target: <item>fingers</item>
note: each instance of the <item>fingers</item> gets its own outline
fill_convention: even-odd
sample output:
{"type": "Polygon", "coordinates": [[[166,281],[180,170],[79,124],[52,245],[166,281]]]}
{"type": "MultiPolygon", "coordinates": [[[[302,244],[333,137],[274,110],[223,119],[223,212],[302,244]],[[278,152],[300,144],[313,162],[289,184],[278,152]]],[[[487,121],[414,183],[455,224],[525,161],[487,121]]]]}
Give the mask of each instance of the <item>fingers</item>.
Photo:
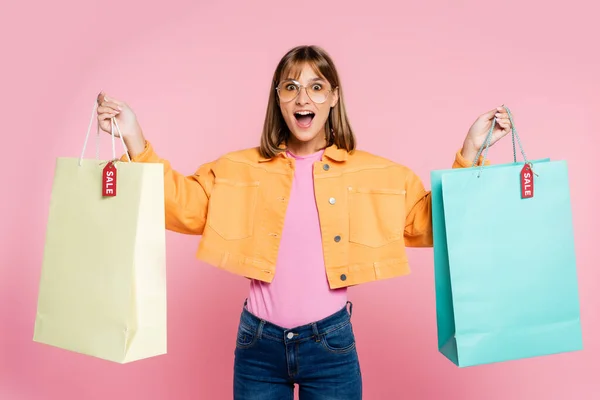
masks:
{"type": "MultiPolygon", "coordinates": [[[[487,112],[480,117],[483,118],[490,123],[495,119],[495,126],[493,134],[490,142],[487,146],[488,147],[492,145],[503,137],[510,133],[513,129],[511,121],[508,112],[504,106],[501,106],[487,112]]],[[[486,144],[484,142],[484,147],[486,144]]]]}
{"type": "Polygon", "coordinates": [[[110,98],[102,91],[98,96],[97,100],[99,104],[98,109],[97,107],[98,121],[101,122],[116,117],[122,110],[122,108],[118,101],[110,98]]]}
{"type": "Polygon", "coordinates": [[[107,103],[103,103],[107,105],[105,105],[99,106],[97,110],[98,114],[109,113],[116,115],[118,115],[119,114],[121,110],[116,105],[112,105],[107,103]]]}
{"type": "Polygon", "coordinates": [[[500,106],[493,109],[485,113],[481,116],[489,120],[491,120],[494,118],[504,118],[508,119],[508,112],[504,106],[500,106]]]}
{"type": "Polygon", "coordinates": [[[118,107],[122,107],[124,106],[124,102],[118,100],[108,96],[103,92],[100,92],[98,96],[97,97],[97,101],[99,105],[103,105],[110,104],[115,105],[118,107]]]}
{"type": "Polygon", "coordinates": [[[105,100],[99,105],[99,109],[102,108],[108,108],[116,112],[118,112],[122,111],[122,107],[117,103],[112,101],[110,101],[105,98],[105,100]]]}
{"type": "Polygon", "coordinates": [[[501,106],[496,108],[494,116],[496,119],[496,123],[503,129],[504,133],[505,134],[509,132],[512,128],[511,120],[509,116],[508,112],[504,106],[501,106]]]}
{"type": "Polygon", "coordinates": [[[510,120],[509,114],[507,110],[504,106],[503,106],[496,108],[496,112],[494,116],[497,118],[505,119],[510,120]]]}
{"type": "Polygon", "coordinates": [[[104,95],[104,102],[106,102],[110,103],[115,104],[118,106],[124,106],[125,103],[123,102],[108,96],[104,95]]]}
{"type": "Polygon", "coordinates": [[[102,121],[111,119],[115,117],[116,115],[112,113],[103,113],[98,115],[98,120],[102,122],[102,121]]]}
{"type": "Polygon", "coordinates": [[[119,113],[119,111],[114,109],[114,108],[107,106],[101,106],[97,108],[98,116],[98,120],[100,123],[104,121],[109,120],[116,117],[119,113]]]}
{"type": "Polygon", "coordinates": [[[509,118],[507,116],[506,118],[500,117],[496,117],[496,124],[500,126],[501,128],[506,129],[511,129],[511,123],[509,118]]]}

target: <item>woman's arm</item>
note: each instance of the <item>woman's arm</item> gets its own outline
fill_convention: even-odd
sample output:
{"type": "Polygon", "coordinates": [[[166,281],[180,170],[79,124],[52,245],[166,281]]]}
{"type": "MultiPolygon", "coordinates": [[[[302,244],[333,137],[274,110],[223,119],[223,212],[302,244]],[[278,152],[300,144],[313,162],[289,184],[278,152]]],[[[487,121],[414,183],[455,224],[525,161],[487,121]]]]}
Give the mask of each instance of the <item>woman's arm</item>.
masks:
{"type": "MultiPolygon", "coordinates": [[[[135,114],[129,105],[123,101],[118,100],[100,93],[97,100],[98,104],[98,120],[99,128],[110,134],[113,128],[112,120],[117,121],[118,135],[122,135],[130,157],[132,161],[144,163],[162,163],[164,170],[164,190],[166,229],[187,234],[202,234],[205,226],[209,199],[214,180],[213,163],[204,164],[192,175],[186,176],[174,170],[168,161],[159,157],[154,150],[151,144],[144,138],[144,134],[135,114]]],[[[127,161],[127,155],[124,155],[120,160],[127,161]]]]}
{"type": "MultiPolygon", "coordinates": [[[[426,191],[419,177],[411,171],[406,180],[406,218],[404,235],[406,247],[431,247],[433,243],[433,237],[431,203],[431,191],[426,191]]],[[[481,147],[485,145],[485,140],[495,118],[496,120],[490,142],[490,146],[511,132],[512,128],[511,122],[506,109],[502,106],[489,111],[479,116],[471,126],[465,139],[461,150],[456,153],[453,168],[466,168],[472,166],[473,160],[481,147]]],[[[482,159],[481,155],[476,165],[481,165],[482,159]]],[[[490,164],[486,159],[485,164],[490,164]]]]}
{"type": "MultiPolygon", "coordinates": [[[[413,172],[409,170],[409,174],[406,180],[406,212],[406,218],[404,235],[405,239],[405,245],[409,247],[431,247],[433,243],[432,214],[431,209],[431,191],[427,191],[424,187],[420,178],[413,172]]],[[[464,168],[472,166],[472,162],[464,158],[461,151],[456,153],[454,162],[452,168],[464,168]]],[[[481,156],[477,165],[480,165],[482,159],[481,156]]],[[[485,165],[490,164],[486,159],[485,165]]]]}
{"type": "MultiPolygon", "coordinates": [[[[214,161],[201,165],[193,175],[184,175],[176,171],[171,167],[170,162],[158,156],[150,143],[146,141],[145,146],[142,152],[132,157],[133,162],[162,163],[164,168],[165,211],[166,229],[185,234],[202,234],[205,226],[208,206],[208,202],[214,181],[214,174],[212,168],[214,161]]],[[[121,161],[127,161],[124,155],[121,161]]]]}

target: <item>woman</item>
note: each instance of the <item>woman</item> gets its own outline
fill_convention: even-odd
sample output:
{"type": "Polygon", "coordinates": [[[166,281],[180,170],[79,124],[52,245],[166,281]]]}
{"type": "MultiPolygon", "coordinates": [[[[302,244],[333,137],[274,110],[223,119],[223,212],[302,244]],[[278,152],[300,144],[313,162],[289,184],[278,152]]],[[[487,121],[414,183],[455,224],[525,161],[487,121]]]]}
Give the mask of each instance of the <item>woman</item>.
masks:
{"type": "MultiPolygon", "coordinates": [[[[196,254],[201,260],[250,279],[250,291],[241,313],[236,342],[234,369],[234,399],[292,399],[294,384],[299,384],[300,399],[362,399],[362,379],[350,317],[353,308],[346,298],[347,286],[409,274],[405,246],[432,247],[431,199],[418,177],[407,167],[362,151],[355,150],[355,139],[346,111],[339,78],[333,62],[325,51],[315,46],[302,46],[290,50],[281,60],[274,73],[260,147],[230,153],[203,165],[192,175],[185,176],[173,170],[168,162],[160,158],[145,138],[133,112],[127,104],[100,93],[98,116],[101,129],[110,133],[112,117],[116,119],[133,162],[163,162],[165,174],[166,229],[182,233],[203,235],[196,254]]],[[[480,116],[471,127],[455,160],[454,167],[470,167],[495,118],[496,126],[492,143],[509,133],[511,128],[506,109],[499,107],[480,116]]]]}

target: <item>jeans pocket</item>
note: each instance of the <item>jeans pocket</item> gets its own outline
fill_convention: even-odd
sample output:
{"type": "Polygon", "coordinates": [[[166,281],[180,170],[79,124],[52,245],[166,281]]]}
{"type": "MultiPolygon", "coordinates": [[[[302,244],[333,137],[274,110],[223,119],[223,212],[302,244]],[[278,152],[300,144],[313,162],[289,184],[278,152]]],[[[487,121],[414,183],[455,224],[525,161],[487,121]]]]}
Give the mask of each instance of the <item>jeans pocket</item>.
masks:
{"type": "Polygon", "coordinates": [[[254,329],[241,322],[238,327],[237,337],[236,342],[236,347],[243,349],[246,349],[251,347],[256,343],[257,337],[256,329],[254,329]]]}
{"type": "Polygon", "coordinates": [[[321,342],[323,346],[327,351],[338,354],[343,354],[348,353],[355,349],[356,344],[351,322],[349,320],[347,323],[325,334],[321,338],[321,342]]]}

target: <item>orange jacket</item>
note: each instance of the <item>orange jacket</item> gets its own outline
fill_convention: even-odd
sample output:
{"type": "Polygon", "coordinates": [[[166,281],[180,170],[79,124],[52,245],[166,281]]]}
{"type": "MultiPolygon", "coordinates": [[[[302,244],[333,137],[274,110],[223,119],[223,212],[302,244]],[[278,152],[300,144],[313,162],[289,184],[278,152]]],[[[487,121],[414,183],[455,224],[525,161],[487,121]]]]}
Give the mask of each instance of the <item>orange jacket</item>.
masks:
{"type": "MultiPolygon", "coordinates": [[[[314,187],[321,228],[325,266],[330,288],[337,288],[404,275],[410,273],[405,247],[432,247],[431,197],[419,178],[407,167],[363,151],[348,152],[333,145],[325,150],[323,160],[314,164],[314,187]]],[[[193,175],[185,176],[172,169],[168,161],[159,158],[148,141],[145,150],[132,159],[136,162],[160,162],[164,164],[166,229],[181,233],[202,235],[196,257],[210,264],[244,277],[271,282],[276,272],[276,260],[293,177],[295,160],[282,153],[271,159],[262,158],[256,148],[233,152],[201,166],[193,175]]],[[[470,163],[457,151],[453,168],[470,167],[470,163]]]]}

